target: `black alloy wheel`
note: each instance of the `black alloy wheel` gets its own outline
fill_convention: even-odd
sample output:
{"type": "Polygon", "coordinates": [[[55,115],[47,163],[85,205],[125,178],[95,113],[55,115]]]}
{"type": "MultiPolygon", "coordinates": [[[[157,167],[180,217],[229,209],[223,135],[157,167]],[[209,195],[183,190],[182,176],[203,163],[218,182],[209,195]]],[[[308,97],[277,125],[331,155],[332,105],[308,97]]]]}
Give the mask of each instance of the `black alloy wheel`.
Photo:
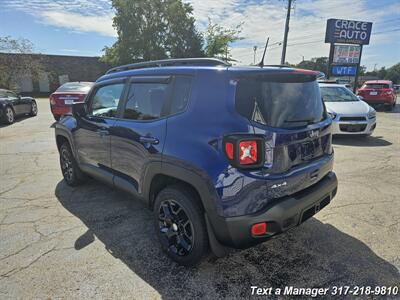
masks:
{"type": "Polygon", "coordinates": [[[208,237],[204,214],[204,210],[201,205],[201,201],[196,193],[190,188],[183,184],[177,184],[166,187],[159,192],[156,197],[153,211],[156,234],[160,242],[162,250],[173,260],[179,264],[187,266],[193,266],[200,262],[204,256],[208,254],[209,248],[208,237]]]}
{"type": "Polygon", "coordinates": [[[71,159],[71,155],[67,149],[66,148],[62,148],[64,149],[61,149],[60,157],[60,161],[62,172],[64,178],[67,182],[68,183],[72,182],[74,177],[74,171],[73,164],[71,159]]]}
{"type": "Polygon", "coordinates": [[[82,184],[87,178],[85,174],[81,171],[73,155],[69,145],[66,141],[60,148],[59,153],[60,151],[60,164],[63,177],[67,184],[71,186],[76,186],[82,184]]]}
{"type": "Polygon", "coordinates": [[[193,248],[194,237],[193,226],[188,216],[183,207],[173,200],[164,200],[161,204],[159,210],[159,229],[162,237],[162,243],[173,253],[178,256],[185,256],[189,254],[193,248]]]}

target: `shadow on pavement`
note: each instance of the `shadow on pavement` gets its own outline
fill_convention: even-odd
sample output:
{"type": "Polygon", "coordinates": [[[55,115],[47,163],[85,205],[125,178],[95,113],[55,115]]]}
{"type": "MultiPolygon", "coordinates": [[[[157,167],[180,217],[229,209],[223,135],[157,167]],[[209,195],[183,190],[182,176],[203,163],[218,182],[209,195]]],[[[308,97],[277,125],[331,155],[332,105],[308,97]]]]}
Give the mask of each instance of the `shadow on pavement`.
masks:
{"type": "Polygon", "coordinates": [[[11,124],[7,124],[3,122],[2,121],[1,119],[0,121],[0,128],[11,126],[15,124],[30,118],[32,118],[32,116],[27,115],[23,115],[21,116],[15,117],[14,121],[15,122],[11,124]]]}
{"type": "MultiPolygon", "coordinates": [[[[400,113],[400,104],[396,104],[394,108],[391,110],[387,110],[383,107],[382,106],[374,107],[377,111],[381,112],[390,113],[400,113]]],[[[400,99],[399,97],[398,95],[398,99],[400,99]]]]}
{"type": "Polygon", "coordinates": [[[193,268],[182,267],[169,260],[160,250],[154,232],[151,212],[138,201],[127,195],[90,180],[86,185],[75,188],[68,187],[62,180],[56,187],[55,194],[62,205],[85,224],[88,229],[83,235],[76,237],[75,247],[77,251],[90,245],[96,237],[102,242],[109,253],[124,263],[135,273],[160,293],[162,298],[189,298],[202,297],[209,298],[224,297],[229,298],[250,297],[251,286],[272,287],[294,286],[299,287],[328,287],[336,285],[381,286],[392,286],[400,282],[400,275],[396,267],[379,257],[361,241],[313,218],[289,232],[248,250],[234,252],[224,258],[215,260],[208,258],[198,266],[193,268]]]}
{"type": "Polygon", "coordinates": [[[347,135],[335,135],[332,141],[334,145],[354,146],[367,147],[377,147],[388,146],[392,145],[392,143],[386,140],[381,136],[367,136],[347,135]]]}

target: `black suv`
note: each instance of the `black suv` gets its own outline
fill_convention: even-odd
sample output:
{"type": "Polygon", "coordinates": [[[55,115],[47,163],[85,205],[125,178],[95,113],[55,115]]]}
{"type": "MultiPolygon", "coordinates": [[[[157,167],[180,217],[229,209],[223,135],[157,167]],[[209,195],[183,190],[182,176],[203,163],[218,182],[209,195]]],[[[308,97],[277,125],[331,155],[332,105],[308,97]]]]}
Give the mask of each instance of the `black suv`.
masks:
{"type": "Polygon", "coordinates": [[[73,105],[73,114],[54,124],[62,172],[65,180],[70,186],[82,183],[87,175],[133,194],[153,210],[155,228],[163,249],[172,259],[183,265],[196,264],[210,247],[217,256],[223,256],[228,248],[247,248],[302,223],[330,203],[337,191],[337,180],[333,171],[333,150],[331,144],[331,120],[327,115],[320,93],[315,72],[284,67],[233,67],[216,59],[177,59],[134,64],[111,69],[95,83],[84,103],[73,105]]]}

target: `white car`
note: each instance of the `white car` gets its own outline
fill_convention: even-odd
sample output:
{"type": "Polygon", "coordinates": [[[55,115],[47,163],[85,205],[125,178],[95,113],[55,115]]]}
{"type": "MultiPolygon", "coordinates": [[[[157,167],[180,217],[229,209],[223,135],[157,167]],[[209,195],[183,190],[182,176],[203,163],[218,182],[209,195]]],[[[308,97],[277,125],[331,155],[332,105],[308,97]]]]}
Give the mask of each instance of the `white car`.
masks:
{"type": "Polygon", "coordinates": [[[320,83],[321,95],[325,104],[328,113],[332,119],[332,134],[357,135],[371,135],[376,126],[376,111],[365,102],[361,100],[343,85],[337,84],[326,84],[320,83]]]}

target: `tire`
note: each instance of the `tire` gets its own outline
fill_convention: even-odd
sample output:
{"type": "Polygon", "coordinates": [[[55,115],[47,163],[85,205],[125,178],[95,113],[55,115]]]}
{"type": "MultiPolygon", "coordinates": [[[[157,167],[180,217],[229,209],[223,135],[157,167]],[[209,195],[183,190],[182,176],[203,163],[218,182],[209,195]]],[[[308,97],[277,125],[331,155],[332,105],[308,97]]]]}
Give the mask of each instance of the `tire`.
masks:
{"type": "Polygon", "coordinates": [[[385,111],[392,111],[394,107],[393,105],[386,105],[385,107],[385,111]]]}
{"type": "Polygon", "coordinates": [[[9,124],[10,124],[14,123],[15,119],[15,115],[14,111],[11,106],[6,106],[6,107],[3,112],[4,113],[3,118],[4,123],[9,124]]]}
{"type": "Polygon", "coordinates": [[[37,104],[36,101],[32,101],[31,106],[30,116],[36,116],[38,112],[37,104]]]}
{"type": "Polygon", "coordinates": [[[73,155],[72,151],[68,142],[65,142],[60,148],[59,152],[60,154],[60,165],[63,177],[67,184],[71,186],[76,186],[82,184],[86,181],[87,177],[80,169],[73,155]]]}
{"type": "Polygon", "coordinates": [[[189,266],[197,265],[208,252],[208,238],[203,211],[196,196],[189,189],[182,185],[176,185],[165,188],[157,195],[154,206],[154,223],[156,232],[162,249],[169,257],[180,265],[189,266]]]}

